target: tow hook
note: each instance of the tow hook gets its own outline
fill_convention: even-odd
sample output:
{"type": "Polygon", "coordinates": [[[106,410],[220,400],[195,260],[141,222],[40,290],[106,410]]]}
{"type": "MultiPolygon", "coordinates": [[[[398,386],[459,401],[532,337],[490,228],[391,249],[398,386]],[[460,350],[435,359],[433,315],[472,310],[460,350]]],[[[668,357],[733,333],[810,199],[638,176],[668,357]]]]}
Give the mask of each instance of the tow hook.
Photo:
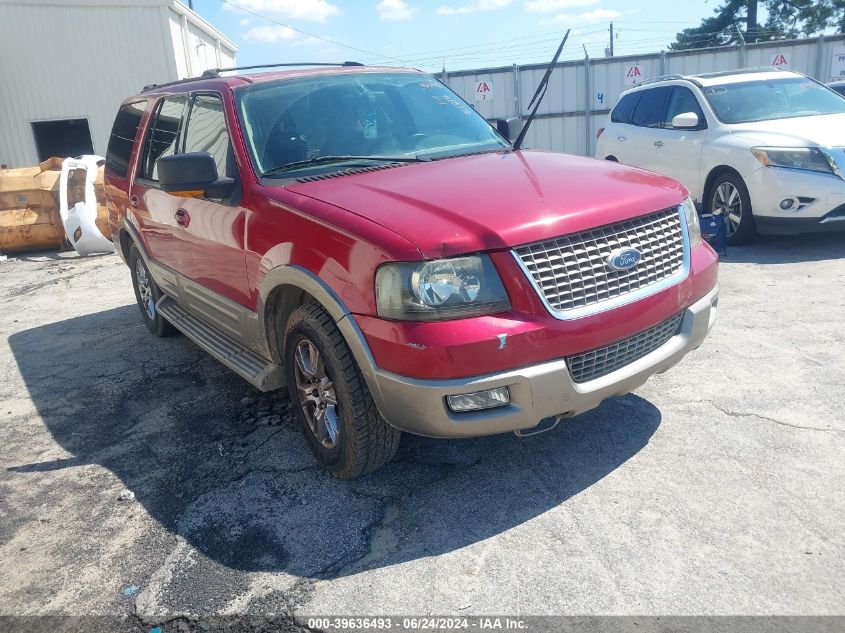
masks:
{"type": "Polygon", "coordinates": [[[564,413],[542,419],[536,426],[529,429],[517,429],[512,432],[517,436],[523,438],[540,434],[554,429],[560,422],[564,418],[569,416],[569,413],[564,413]]]}

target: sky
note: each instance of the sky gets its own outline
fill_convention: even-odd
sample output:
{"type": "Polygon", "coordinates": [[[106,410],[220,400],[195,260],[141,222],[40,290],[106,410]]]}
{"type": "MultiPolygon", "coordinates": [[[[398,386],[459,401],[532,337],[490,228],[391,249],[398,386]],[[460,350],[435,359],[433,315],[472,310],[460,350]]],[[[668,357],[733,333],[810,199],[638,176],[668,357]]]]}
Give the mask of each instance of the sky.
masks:
{"type": "Polygon", "coordinates": [[[573,29],[561,59],[583,59],[585,46],[591,58],[603,57],[609,42],[609,24],[612,20],[616,35],[614,49],[616,56],[654,52],[665,49],[680,29],[697,25],[720,4],[720,0],[641,0],[637,2],[617,0],[193,0],[194,10],[238,45],[238,65],[268,63],[354,60],[365,63],[409,66],[437,72],[445,65],[447,71],[550,61],[566,29],[573,29]]]}

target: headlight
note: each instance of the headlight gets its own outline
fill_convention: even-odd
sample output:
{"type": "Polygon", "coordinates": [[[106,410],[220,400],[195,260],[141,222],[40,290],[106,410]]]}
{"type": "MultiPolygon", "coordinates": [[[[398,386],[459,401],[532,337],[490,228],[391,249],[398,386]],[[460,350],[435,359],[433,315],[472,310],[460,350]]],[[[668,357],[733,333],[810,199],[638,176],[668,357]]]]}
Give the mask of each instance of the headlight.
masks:
{"type": "Polygon", "coordinates": [[[763,164],[767,166],[806,170],[832,174],[836,174],[838,169],[830,156],[819,147],[778,148],[766,147],[756,147],[751,149],[755,157],[763,164]]]}
{"type": "Polygon", "coordinates": [[[481,255],[420,262],[382,264],[376,274],[376,290],[377,308],[379,316],[390,319],[424,321],[455,319],[506,311],[510,309],[509,300],[496,270],[488,256],[481,255]]]}
{"type": "Polygon", "coordinates": [[[684,211],[688,228],[690,247],[692,249],[700,243],[701,239],[701,232],[700,228],[699,217],[694,203],[690,197],[687,197],[682,204],[684,211]]]}

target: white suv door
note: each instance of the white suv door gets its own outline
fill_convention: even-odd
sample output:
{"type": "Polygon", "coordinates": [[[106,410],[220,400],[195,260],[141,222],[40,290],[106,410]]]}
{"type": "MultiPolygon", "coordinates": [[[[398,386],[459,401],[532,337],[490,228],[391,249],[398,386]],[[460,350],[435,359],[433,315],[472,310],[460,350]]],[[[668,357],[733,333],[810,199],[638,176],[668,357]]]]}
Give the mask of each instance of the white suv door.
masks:
{"type": "Polygon", "coordinates": [[[632,155],[631,159],[623,162],[639,167],[660,173],[659,155],[665,141],[660,136],[660,128],[664,125],[667,107],[674,86],[658,85],[641,91],[641,95],[631,116],[628,142],[632,155]]]}
{"type": "Polygon", "coordinates": [[[652,170],[677,180],[686,186],[693,195],[701,189],[700,165],[703,147],[708,133],[708,126],[702,109],[693,91],[686,86],[673,86],[661,127],[648,129],[648,140],[642,148],[642,155],[652,170]],[[694,113],[698,119],[698,125],[694,127],[674,128],[672,121],[678,114],[694,113]]]}

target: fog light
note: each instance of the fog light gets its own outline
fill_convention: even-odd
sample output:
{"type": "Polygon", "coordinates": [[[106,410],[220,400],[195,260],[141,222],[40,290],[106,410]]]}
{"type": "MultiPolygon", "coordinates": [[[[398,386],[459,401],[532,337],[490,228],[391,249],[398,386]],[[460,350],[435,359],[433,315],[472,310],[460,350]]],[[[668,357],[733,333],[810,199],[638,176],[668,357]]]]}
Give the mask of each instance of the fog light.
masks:
{"type": "Polygon", "coordinates": [[[782,210],[787,210],[792,209],[795,204],[795,199],[791,198],[786,198],[781,201],[779,205],[782,210]]]}
{"type": "Polygon", "coordinates": [[[510,402],[508,387],[500,387],[494,389],[464,394],[452,395],[446,397],[448,407],[454,412],[465,412],[495,408],[508,405],[510,402]]]}

